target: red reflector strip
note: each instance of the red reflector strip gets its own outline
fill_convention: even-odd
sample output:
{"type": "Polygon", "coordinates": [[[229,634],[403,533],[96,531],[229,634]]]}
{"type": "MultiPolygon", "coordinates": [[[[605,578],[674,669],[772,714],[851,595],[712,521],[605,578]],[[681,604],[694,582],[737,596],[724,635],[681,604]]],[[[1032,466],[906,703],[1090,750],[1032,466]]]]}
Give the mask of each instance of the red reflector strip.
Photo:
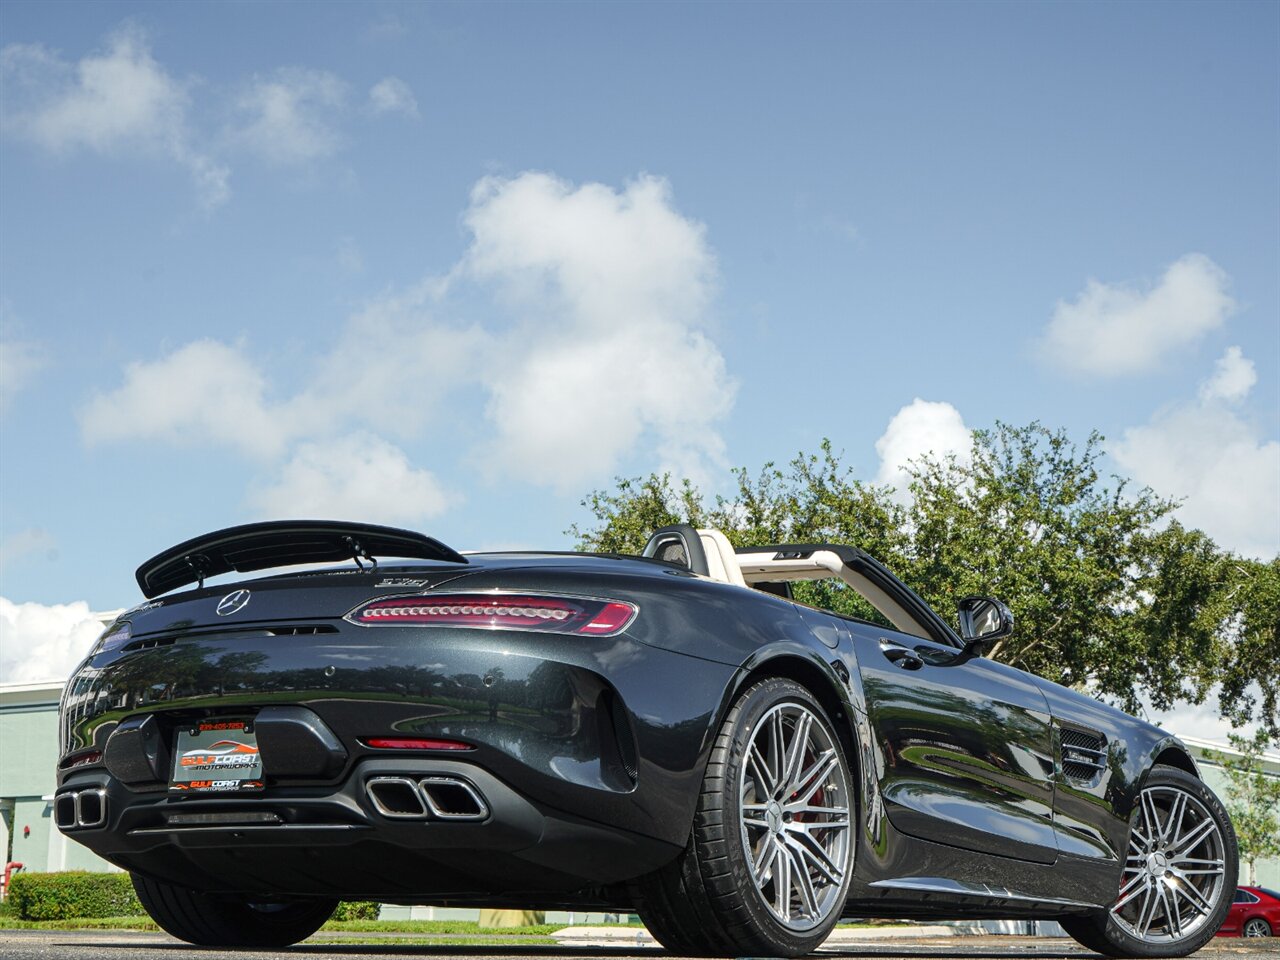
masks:
{"type": "Polygon", "coordinates": [[[405,738],[370,738],[364,741],[368,747],[376,749],[400,749],[457,751],[475,749],[472,745],[459,741],[439,739],[405,738]]]}
{"type": "Polygon", "coordinates": [[[614,602],[609,602],[594,616],[592,620],[579,629],[580,633],[603,634],[616,632],[622,629],[630,620],[634,612],[633,608],[626,604],[614,602]]]}

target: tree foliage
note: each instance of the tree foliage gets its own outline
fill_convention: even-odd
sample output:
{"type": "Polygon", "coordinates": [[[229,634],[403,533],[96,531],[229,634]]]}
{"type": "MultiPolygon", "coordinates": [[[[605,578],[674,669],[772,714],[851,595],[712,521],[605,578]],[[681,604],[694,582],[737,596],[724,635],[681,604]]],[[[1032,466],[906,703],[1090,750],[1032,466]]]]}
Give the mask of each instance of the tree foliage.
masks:
{"type": "Polygon", "coordinates": [[[1274,739],[1264,731],[1260,730],[1251,739],[1230,733],[1229,738],[1238,755],[1210,752],[1209,759],[1221,764],[1228,778],[1226,805],[1236,832],[1241,860],[1248,866],[1247,883],[1256,886],[1256,861],[1280,855],[1280,779],[1265,775],[1260,759],[1274,739]]]}
{"type": "MultiPolygon", "coordinates": [[[[1205,533],[1183,527],[1174,517],[1178,503],[1101,473],[1102,438],[1094,433],[1078,446],[1065,433],[1034,424],[975,432],[969,457],[925,458],[912,465],[908,492],[859,482],[826,440],[817,454],[800,454],[783,469],[770,462],[756,474],[735,470],[735,491],[712,502],[687,480],[675,485],[667,474],[618,481],[615,491],[593,493],[584,502],[595,523],[569,529],[580,549],[638,553],[655,527],[678,522],[721,528],[736,547],[783,542],[833,542],[857,545],[889,566],[946,617],[961,596],[977,593],[999,597],[1013,608],[1019,628],[988,655],[1138,711],[1144,698],[1162,710],[1179,699],[1200,703],[1219,685],[1224,715],[1236,723],[1254,720],[1279,733],[1276,677],[1280,675],[1280,559],[1263,564],[1221,551],[1205,533]]],[[[842,612],[870,615],[864,603],[835,580],[804,586],[797,599],[842,612]]]]}

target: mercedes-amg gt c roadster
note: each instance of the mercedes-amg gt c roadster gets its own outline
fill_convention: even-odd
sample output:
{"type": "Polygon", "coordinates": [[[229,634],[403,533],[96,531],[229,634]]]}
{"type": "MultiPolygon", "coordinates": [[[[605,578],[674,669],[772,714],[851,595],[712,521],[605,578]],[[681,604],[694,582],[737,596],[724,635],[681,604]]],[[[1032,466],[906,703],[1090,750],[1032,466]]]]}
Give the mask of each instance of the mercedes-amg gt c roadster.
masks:
{"type": "Polygon", "coordinates": [[[1159,729],[1077,693],[982,656],[985,645],[1014,627],[1009,609],[988,597],[960,600],[955,630],[879,563],[852,545],[788,544],[734,550],[721,532],[676,525],[656,531],[642,556],[548,553],[459,553],[427,535],[359,523],[300,521],[239,526],[183,542],[143,564],[136,576],[146,601],[121,615],[70,678],[63,698],[55,819],[60,830],[131,873],[140,899],[159,926],[187,942],[212,945],[286,945],[311,935],[343,899],[415,904],[637,911],[662,945],[682,954],[799,956],[817,947],[842,917],[1055,919],[1087,947],[1113,956],[1182,957],[1209,941],[1222,923],[1235,892],[1238,851],[1230,821],[1181,742],[1159,729]],[[867,620],[830,614],[792,601],[792,582],[825,578],[866,600],[867,620]],[[206,586],[207,577],[272,569],[276,574],[206,586]]]}

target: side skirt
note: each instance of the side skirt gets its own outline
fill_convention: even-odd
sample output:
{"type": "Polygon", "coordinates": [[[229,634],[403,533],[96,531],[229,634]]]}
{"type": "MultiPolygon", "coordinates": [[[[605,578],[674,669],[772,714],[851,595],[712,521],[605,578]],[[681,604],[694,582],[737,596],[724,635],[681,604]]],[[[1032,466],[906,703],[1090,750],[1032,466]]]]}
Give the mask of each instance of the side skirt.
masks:
{"type": "Polygon", "coordinates": [[[1052,865],[981,853],[901,834],[884,817],[870,824],[877,834],[874,845],[864,833],[857,851],[846,916],[919,916],[963,918],[1009,917],[1046,918],[1098,911],[1111,901],[1120,885],[1121,863],[1061,854],[1052,865]]]}

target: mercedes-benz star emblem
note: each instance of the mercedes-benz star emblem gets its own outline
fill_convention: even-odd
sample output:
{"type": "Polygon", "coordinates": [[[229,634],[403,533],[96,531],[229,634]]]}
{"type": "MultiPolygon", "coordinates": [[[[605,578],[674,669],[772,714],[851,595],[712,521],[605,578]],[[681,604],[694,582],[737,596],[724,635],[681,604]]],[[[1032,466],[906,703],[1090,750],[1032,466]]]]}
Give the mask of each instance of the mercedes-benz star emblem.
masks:
{"type": "Polygon", "coordinates": [[[237,612],[246,606],[250,598],[250,591],[246,589],[241,589],[224,596],[217,605],[216,612],[218,616],[226,616],[237,612]]]}

